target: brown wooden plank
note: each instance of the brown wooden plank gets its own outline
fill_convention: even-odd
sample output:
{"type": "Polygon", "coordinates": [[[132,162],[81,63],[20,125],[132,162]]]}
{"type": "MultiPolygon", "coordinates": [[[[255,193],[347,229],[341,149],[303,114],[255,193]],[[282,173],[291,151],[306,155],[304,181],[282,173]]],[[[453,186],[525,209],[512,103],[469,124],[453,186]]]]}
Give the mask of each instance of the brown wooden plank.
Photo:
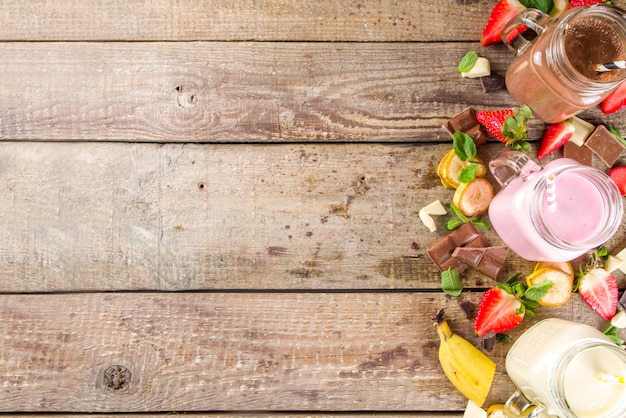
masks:
{"type": "Polygon", "coordinates": [[[313,2],[268,0],[259,1],[245,0],[165,0],[145,2],[129,2],[97,0],[72,1],[68,0],[43,1],[39,0],[25,2],[6,0],[0,13],[0,40],[170,40],[187,41],[191,40],[366,41],[405,41],[474,40],[479,38],[492,4],[488,1],[459,3],[451,0],[430,0],[413,2],[386,0],[321,0],[313,2]],[[464,22],[452,26],[449,22],[464,22]]]}
{"type": "MultiPolygon", "coordinates": [[[[438,217],[439,230],[432,234],[419,222],[418,209],[439,198],[447,206],[452,200],[453,192],[442,187],[434,171],[439,160],[450,148],[450,144],[409,146],[372,144],[240,145],[0,142],[0,213],[0,288],[7,292],[114,290],[267,289],[439,289],[439,273],[426,254],[427,247],[445,233],[442,224],[453,215],[438,217]]],[[[501,276],[532,269],[531,265],[511,253],[501,276]]],[[[484,287],[493,282],[474,271],[467,273],[468,287],[484,287]]],[[[480,149],[485,161],[505,149],[496,143],[480,149]]],[[[626,245],[622,229],[608,247],[616,252],[626,245]]],[[[484,235],[493,246],[501,242],[492,230],[484,235]]]]}
{"type": "MultiPolygon", "coordinates": [[[[509,107],[517,105],[506,91],[484,94],[478,80],[461,79],[456,70],[456,63],[473,44],[458,44],[235,43],[205,42],[177,43],[21,43],[0,43],[0,139],[37,140],[244,142],[255,141],[319,141],[418,142],[447,141],[448,137],[440,128],[447,119],[469,105],[478,109],[509,107]]],[[[493,61],[494,71],[503,73],[513,56],[504,48],[480,50],[493,61]]],[[[619,127],[625,126],[621,112],[606,118],[597,109],[589,113],[592,122],[606,121],[619,127]]],[[[540,137],[541,131],[537,127],[530,136],[540,137]]]]}
{"type": "MultiPolygon", "coordinates": [[[[437,359],[438,341],[430,318],[440,308],[445,308],[454,331],[476,343],[468,320],[463,315],[459,305],[461,300],[479,301],[480,293],[467,293],[453,300],[438,293],[323,293],[317,294],[278,293],[132,294],[0,295],[0,335],[0,367],[2,374],[0,389],[0,411],[129,412],[235,410],[420,411],[461,411],[467,400],[446,381],[437,359]],[[115,390],[105,384],[104,373],[110,366],[125,366],[130,373],[129,384],[115,390]]],[[[526,327],[549,314],[604,327],[576,295],[563,308],[538,310],[538,317],[527,320],[526,327]]],[[[513,388],[503,368],[503,360],[509,345],[498,344],[489,355],[498,363],[497,375],[487,404],[503,401],[513,388]]],[[[523,327],[510,333],[515,339],[523,327]]]]}

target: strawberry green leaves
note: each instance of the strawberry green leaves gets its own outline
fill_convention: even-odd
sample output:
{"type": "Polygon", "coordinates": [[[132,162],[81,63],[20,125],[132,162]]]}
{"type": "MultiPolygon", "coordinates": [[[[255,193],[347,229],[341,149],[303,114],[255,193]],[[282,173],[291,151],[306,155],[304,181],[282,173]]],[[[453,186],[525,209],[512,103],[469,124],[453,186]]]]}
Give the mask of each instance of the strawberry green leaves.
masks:
{"type": "Polygon", "coordinates": [[[513,116],[507,116],[502,127],[502,135],[510,139],[506,142],[511,145],[512,149],[524,152],[528,152],[530,149],[530,144],[525,139],[528,134],[526,124],[532,117],[531,109],[525,105],[520,108],[514,110],[513,116]]]}

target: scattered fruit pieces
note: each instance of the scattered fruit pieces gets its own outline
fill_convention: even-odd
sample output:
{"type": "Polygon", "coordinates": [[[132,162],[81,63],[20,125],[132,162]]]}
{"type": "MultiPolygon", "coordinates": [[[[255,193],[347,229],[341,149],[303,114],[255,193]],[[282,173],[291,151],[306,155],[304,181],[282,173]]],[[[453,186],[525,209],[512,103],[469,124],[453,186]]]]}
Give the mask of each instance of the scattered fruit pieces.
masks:
{"type": "Polygon", "coordinates": [[[527,105],[521,108],[515,109],[505,109],[482,111],[476,113],[476,118],[480,124],[484,126],[490,134],[503,143],[511,146],[513,150],[527,151],[530,147],[528,143],[524,141],[527,136],[526,122],[533,116],[527,105]]]}
{"type": "Polygon", "coordinates": [[[553,5],[553,7],[549,14],[550,14],[550,16],[554,18],[558,17],[561,13],[567,9],[569,5],[569,0],[554,0],[553,5]]]}
{"type": "Polygon", "coordinates": [[[489,181],[481,177],[477,177],[466,183],[460,183],[455,192],[453,198],[453,204],[464,214],[468,217],[472,217],[480,214],[486,212],[492,200],[495,195],[493,187],[489,181]]]}
{"type": "Polygon", "coordinates": [[[480,337],[491,331],[498,333],[506,332],[516,327],[521,323],[525,316],[524,312],[520,312],[522,304],[519,298],[502,288],[496,286],[488,289],[482,297],[474,323],[474,329],[480,337]]]}
{"type": "Polygon", "coordinates": [[[517,0],[500,0],[493,8],[487,23],[483,30],[480,41],[481,45],[485,46],[502,43],[501,34],[503,28],[510,20],[526,8],[526,7],[517,0]]]}
{"type": "Polygon", "coordinates": [[[479,157],[475,156],[465,161],[461,160],[456,154],[454,149],[448,152],[442,159],[439,164],[437,169],[437,173],[443,185],[447,188],[455,189],[460,185],[459,177],[463,169],[473,164],[476,165],[474,173],[475,177],[483,177],[487,175],[487,167],[479,157]]]}
{"type": "Polygon", "coordinates": [[[602,268],[595,267],[589,270],[579,278],[578,291],[584,301],[605,320],[611,320],[616,313],[618,297],[618,289],[617,282],[614,276],[602,268]]]}
{"type": "Polygon", "coordinates": [[[618,166],[611,168],[608,172],[609,177],[615,182],[622,196],[626,196],[626,166],[618,166]]]}
{"type": "Polygon", "coordinates": [[[435,200],[421,209],[419,210],[419,216],[421,220],[428,229],[432,232],[436,232],[436,225],[431,215],[444,215],[448,212],[439,200],[435,200]]]}
{"type": "Polygon", "coordinates": [[[609,114],[614,113],[626,106],[626,81],[624,81],[606,98],[602,102],[600,107],[602,112],[605,114],[609,114]]]}
{"type": "Polygon", "coordinates": [[[604,3],[607,1],[603,0],[570,0],[569,2],[568,9],[579,7],[590,6],[596,4],[604,3]]]}
{"type": "Polygon", "coordinates": [[[470,70],[461,72],[461,76],[464,78],[476,78],[489,76],[491,73],[489,60],[483,57],[478,57],[475,63],[470,70]]]}
{"type": "Polygon", "coordinates": [[[624,311],[619,311],[610,321],[611,325],[621,329],[626,328],[626,312],[624,311]]]}
{"type": "Polygon", "coordinates": [[[573,280],[575,276],[575,272],[573,266],[570,262],[543,261],[538,261],[535,266],[534,271],[544,268],[554,268],[564,272],[568,274],[571,278],[573,280]]]}
{"type": "Polygon", "coordinates": [[[483,410],[481,407],[471,400],[469,400],[463,415],[463,418],[487,418],[487,411],[483,410]]]}
{"type": "Polygon", "coordinates": [[[574,126],[574,133],[569,141],[581,147],[594,130],[596,126],[586,121],[575,116],[568,119],[574,126]]]}
{"type": "Polygon", "coordinates": [[[537,157],[540,160],[563,146],[568,141],[572,138],[575,128],[573,122],[566,120],[562,122],[549,125],[543,136],[538,152],[537,157]]]}
{"type": "Polygon", "coordinates": [[[573,274],[571,275],[559,269],[550,267],[544,267],[535,270],[535,271],[526,277],[528,287],[547,281],[552,281],[552,286],[548,292],[543,297],[538,299],[536,302],[543,306],[556,307],[564,305],[569,299],[572,293],[573,279],[573,274]]]}
{"type": "Polygon", "coordinates": [[[487,414],[488,418],[506,418],[504,414],[504,404],[495,404],[490,406],[487,410],[487,414]]]}
{"type": "Polygon", "coordinates": [[[447,322],[443,318],[443,309],[432,319],[435,321],[437,333],[440,339],[438,354],[440,364],[449,381],[466,397],[477,405],[482,406],[485,401],[494,378],[496,368],[496,364],[481,351],[467,340],[452,332],[447,322]]]}
{"type": "Polygon", "coordinates": [[[511,276],[505,283],[499,283],[485,292],[480,302],[474,324],[474,330],[480,337],[492,332],[499,334],[508,331],[518,326],[522,321],[527,313],[533,315],[532,309],[538,306],[537,300],[541,299],[548,293],[552,286],[552,282],[542,282],[529,287],[524,283],[518,281],[519,274],[511,276]]]}

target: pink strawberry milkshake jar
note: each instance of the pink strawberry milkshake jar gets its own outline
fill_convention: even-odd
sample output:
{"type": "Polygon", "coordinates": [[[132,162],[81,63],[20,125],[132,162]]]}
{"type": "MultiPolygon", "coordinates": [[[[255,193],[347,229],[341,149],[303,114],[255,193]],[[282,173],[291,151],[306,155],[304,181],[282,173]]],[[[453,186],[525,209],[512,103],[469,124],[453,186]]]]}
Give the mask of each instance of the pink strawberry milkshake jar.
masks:
{"type": "Polygon", "coordinates": [[[583,165],[572,159],[560,158],[553,160],[542,166],[538,165],[525,154],[517,151],[506,151],[489,163],[490,171],[501,186],[501,190],[496,195],[489,206],[489,217],[494,229],[510,249],[526,260],[535,261],[570,261],[603,244],[617,232],[623,220],[623,199],[615,182],[603,171],[583,165]]]}

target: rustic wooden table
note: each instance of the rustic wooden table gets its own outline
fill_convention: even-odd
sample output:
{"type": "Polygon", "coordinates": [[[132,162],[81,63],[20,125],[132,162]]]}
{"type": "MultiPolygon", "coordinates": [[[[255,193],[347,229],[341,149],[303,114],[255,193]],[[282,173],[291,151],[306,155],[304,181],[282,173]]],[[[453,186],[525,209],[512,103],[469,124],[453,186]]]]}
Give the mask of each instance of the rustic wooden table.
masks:
{"type": "MultiPolygon", "coordinates": [[[[513,56],[504,46],[481,47],[477,41],[494,1],[283,0],[170,0],[136,1],[4,0],[0,20],[0,409],[1,413],[160,413],[177,412],[224,413],[407,413],[418,416],[460,417],[467,401],[444,377],[437,359],[438,340],[430,318],[443,307],[454,331],[478,344],[459,302],[476,302],[494,281],[473,270],[467,275],[463,294],[455,299],[441,292],[439,273],[425,251],[444,231],[428,232],[418,219],[418,209],[436,199],[450,204],[453,193],[440,185],[434,169],[452,141],[441,125],[468,105],[478,110],[516,106],[507,91],[483,93],[479,80],[462,79],[456,71],[458,60],[471,48],[491,60],[493,72],[504,73],[513,56]]],[[[607,325],[575,294],[563,308],[543,308],[509,334],[514,338],[542,317],[562,317],[603,328],[607,325]]],[[[489,356],[498,363],[496,378],[487,404],[503,401],[513,389],[502,364],[509,346],[498,342],[489,356]]],[[[606,117],[595,108],[581,115],[588,121],[626,128],[623,112],[606,117]]],[[[529,271],[534,266],[511,253],[500,276],[529,271]]],[[[486,160],[504,149],[496,141],[480,148],[486,160]]],[[[623,226],[607,248],[617,251],[626,245],[623,226]]],[[[539,138],[544,125],[531,122],[531,137],[539,138]]],[[[484,235],[494,245],[501,242],[492,230],[484,235]]],[[[618,272],[621,290],[626,279],[618,272]]]]}

